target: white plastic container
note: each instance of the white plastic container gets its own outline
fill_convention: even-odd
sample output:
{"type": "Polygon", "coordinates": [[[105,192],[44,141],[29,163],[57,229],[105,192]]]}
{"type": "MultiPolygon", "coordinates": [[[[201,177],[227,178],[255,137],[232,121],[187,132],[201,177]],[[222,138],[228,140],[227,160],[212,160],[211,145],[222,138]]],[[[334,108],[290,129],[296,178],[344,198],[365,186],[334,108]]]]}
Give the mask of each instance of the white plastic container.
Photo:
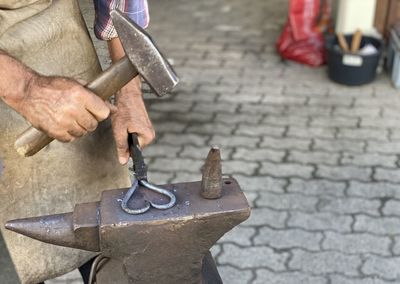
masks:
{"type": "Polygon", "coordinates": [[[348,34],[354,33],[357,29],[361,29],[362,33],[367,35],[371,35],[375,33],[374,22],[376,7],[376,0],[339,0],[336,23],[336,31],[341,33],[348,34]]]}

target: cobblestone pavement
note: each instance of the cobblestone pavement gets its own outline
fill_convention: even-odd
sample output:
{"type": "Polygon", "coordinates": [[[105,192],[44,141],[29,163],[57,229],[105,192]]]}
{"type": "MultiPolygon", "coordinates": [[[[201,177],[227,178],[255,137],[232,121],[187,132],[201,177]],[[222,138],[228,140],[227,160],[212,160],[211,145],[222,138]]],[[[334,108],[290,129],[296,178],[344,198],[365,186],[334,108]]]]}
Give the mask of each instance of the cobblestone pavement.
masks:
{"type": "MultiPolygon", "coordinates": [[[[324,68],[314,69],[293,64],[282,63],[274,51],[274,44],[286,17],[287,1],[275,0],[261,1],[222,0],[190,1],[179,0],[159,1],[152,0],[150,4],[152,18],[151,31],[160,46],[171,59],[182,78],[180,86],[168,98],[158,99],[146,95],[148,107],[158,135],[156,143],[144,152],[149,163],[150,179],[161,183],[200,180],[199,168],[210,146],[215,144],[221,146],[224,158],[223,173],[235,175],[254,208],[250,219],[223,237],[213,251],[225,283],[279,284],[371,284],[400,283],[400,111],[400,98],[397,91],[392,88],[386,76],[381,76],[375,83],[359,88],[347,88],[328,82],[324,68]]],[[[50,283],[79,283],[77,272],[50,283]]],[[[104,45],[97,48],[104,57],[104,45]]]]}

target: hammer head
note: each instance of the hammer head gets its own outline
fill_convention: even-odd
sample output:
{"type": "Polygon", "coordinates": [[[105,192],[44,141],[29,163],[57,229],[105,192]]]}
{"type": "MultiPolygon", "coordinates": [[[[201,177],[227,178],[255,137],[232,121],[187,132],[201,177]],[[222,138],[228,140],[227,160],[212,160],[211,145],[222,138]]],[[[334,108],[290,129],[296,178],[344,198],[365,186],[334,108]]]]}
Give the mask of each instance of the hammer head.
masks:
{"type": "Polygon", "coordinates": [[[127,56],[140,75],[145,79],[155,93],[159,96],[163,96],[174,88],[177,84],[179,80],[176,74],[166,59],[161,53],[147,32],[120,11],[114,9],[111,13],[111,17],[114,25],[127,56]]]}

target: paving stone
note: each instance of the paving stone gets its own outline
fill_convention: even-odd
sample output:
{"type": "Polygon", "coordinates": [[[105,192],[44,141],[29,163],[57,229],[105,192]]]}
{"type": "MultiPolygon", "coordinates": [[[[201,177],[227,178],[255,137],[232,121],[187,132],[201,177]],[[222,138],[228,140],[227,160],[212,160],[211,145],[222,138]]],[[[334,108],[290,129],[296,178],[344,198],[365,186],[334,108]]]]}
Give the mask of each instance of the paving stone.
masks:
{"type": "Polygon", "coordinates": [[[360,278],[346,278],[342,276],[338,275],[332,275],[331,277],[330,275],[331,284],[389,284],[394,282],[389,282],[381,280],[380,279],[376,277],[360,278]]]}
{"type": "Polygon", "coordinates": [[[343,107],[347,107],[351,106],[353,102],[353,98],[347,97],[327,97],[321,98],[311,97],[311,98],[308,103],[309,105],[328,106],[333,106],[338,107],[336,106],[343,107]]]}
{"type": "Polygon", "coordinates": [[[175,121],[183,123],[197,123],[210,122],[215,114],[209,113],[200,113],[192,112],[184,113],[156,112],[150,112],[150,116],[151,120],[155,123],[160,122],[171,121],[175,121]]]}
{"type": "Polygon", "coordinates": [[[247,161],[263,161],[267,160],[275,162],[281,162],[286,153],[284,152],[286,151],[281,151],[268,149],[258,148],[254,149],[246,148],[237,148],[233,156],[234,159],[241,159],[247,161]]]}
{"type": "Polygon", "coordinates": [[[400,202],[396,200],[388,200],[385,204],[382,210],[383,214],[387,216],[390,215],[396,215],[400,217],[400,202]]]}
{"type": "Polygon", "coordinates": [[[211,253],[214,259],[222,252],[222,248],[220,244],[215,244],[210,250],[211,253]]]}
{"type": "Polygon", "coordinates": [[[366,183],[359,182],[355,181],[351,181],[347,193],[350,196],[356,196],[366,198],[400,198],[399,186],[394,184],[382,182],[366,183]]]}
{"type": "Polygon", "coordinates": [[[347,151],[351,152],[362,153],[364,149],[365,145],[365,142],[361,142],[345,140],[342,139],[338,140],[329,140],[315,139],[314,141],[313,150],[322,150],[330,152],[334,152],[347,151]]]}
{"type": "Polygon", "coordinates": [[[201,181],[202,176],[200,170],[196,173],[197,172],[192,172],[192,173],[180,171],[181,172],[172,175],[175,176],[171,179],[171,183],[179,183],[188,182],[201,181]]]}
{"type": "Polygon", "coordinates": [[[392,154],[396,154],[400,153],[400,142],[378,142],[370,141],[368,142],[367,151],[370,152],[384,153],[392,154]]]}
{"type": "Polygon", "coordinates": [[[315,275],[323,275],[329,273],[340,273],[344,275],[353,276],[358,276],[358,268],[362,262],[360,256],[351,255],[347,255],[337,252],[329,251],[331,252],[314,252],[312,253],[297,249],[292,250],[293,256],[289,263],[289,267],[292,269],[300,269],[301,271],[311,273],[315,275]]]}
{"type": "Polygon", "coordinates": [[[236,94],[223,93],[222,95],[218,97],[218,102],[226,102],[230,103],[231,102],[235,103],[239,101],[242,102],[257,103],[262,101],[263,95],[261,94],[250,93],[244,94],[240,94],[236,93],[236,94]]]}
{"type": "Polygon", "coordinates": [[[326,94],[327,96],[328,89],[324,86],[316,86],[315,84],[311,85],[306,83],[298,84],[294,84],[298,82],[290,82],[290,86],[286,87],[285,90],[284,94],[295,95],[316,95],[320,94],[325,96],[326,94]]]}
{"type": "Polygon", "coordinates": [[[301,116],[306,116],[308,117],[313,116],[326,117],[330,117],[331,114],[333,109],[332,107],[311,106],[289,106],[291,105],[287,106],[287,111],[284,113],[301,116]]]}
{"type": "Polygon", "coordinates": [[[339,232],[351,232],[352,217],[340,215],[337,214],[324,212],[322,213],[314,213],[312,214],[294,211],[289,214],[290,216],[288,222],[289,227],[297,228],[301,228],[305,230],[320,231],[327,230],[331,230],[339,232]]]}
{"type": "Polygon", "coordinates": [[[262,168],[258,171],[262,174],[270,175],[274,177],[294,177],[311,178],[312,172],[314,171],[314,167],[313,166],[309,166],[293,163],[279,163],[262,162],[262,168]]]}
{"type": "Polygon", "coordinates": [[[396,234],[400,234],[400,217],[383,217],[379,218],[362,215],[355,216],[354,231],[359,232],[368,232],[374,234],[381,235],[396,234]]]}
{"type": "Polygon", "coordinates": [[[288,187],[287,190],[290,193],[300,193],[305,195],[326,196],[333,196],[340,197],[344,196],[344,192],[347,185],[343,182],[335,182],[324,180],[318,180],[316,179],[307,181],[300,179],[292,178],[288,187]]]}
{"type": "Polygon", "coordinates": [[[284,195],[271,193],[263,192],[260,197],[257,201],[257,205],[262,208],[263,206],[279,210],[297,210],[309,212],[313,212],[316,211],[316,206],[319,200],[315,197],[307,196],[296,194],[286,194],[284,195]]]}
{"type": "Polygon", "coordinates": [[[285,226],[285,222],[288,217],[288,213],[286,212],[282,212],[273,210],[266,208],[256,208],[252,210],[252,211],[249,219],[243,223],[242,222],[243,226],[269,226],[275,228],[284,228],[285,226]]]}
{"type": "Polygon", "coordinates": [[[316,173],[316,177],[326,178],[334,180],[351,180],[353,179],[363,181],[369,181],[371,178],[372,170],[369,168],[363,168],[351,166],[334,166],[318,165],[316,173]]]}
{"type": "Polygon", "coordinates": [[[374,153],[364,153],[360,154],[352,153],[343,153],[341,160],[341,163],[345,165],[368,166],[375,166],[392,167],[390,168],[396,167],[397,157],[394,155],[389,155],[385,154],[385,155],[374,153]]]}
{"type": "Polygon", "coordinates": [[[230,160],[228,161],[224,161],[222,164],[222,169],[224,174],[238,174],[253,175],[258,167],[259,167],[258,163],[245,161],[234,160],[230,160]]]}
{"type": "Polygon", "coordinates": [[[222,122],[226,124],[233,124],[235,125],[239,123],[243,123],[258,124],[262,119],[262,115],[252,114],[253,115],[245,114],[237,114],[233,115],[229,114],[218,113],[215,118],[216,123],[217,122],[222,122]]]}
{"type": "Polygon", "coordinates": [[[380,108],[366,107],[350,108],[337,106],[332,113],[336,116],[340,116],[359,117],[379,117],[380,113],[380,108]]]}
{"type": "Polygon", "coordinates": [[[286,135],[289,137],[312,138],[335,138],[336,128],[331,128],[325,127],[321,128],[315,127],[306,127],[289,126],[288,130],[286,135]]]}
{"type": "Polygon", "coordinates": [[[248,147],[254,147],[260,142],[260,138],[256,137],[239,136],[237,135],[233,136],[229,135],[229,136],[214,135],[210,141],[209,145],[214,145],[218,146],[222,149],[226,147],[228,148],[233,147],[241,147],[239,146],[248,147]]]}
{"type": "Polygon", "coordinates": [[[385,97],[383,96],[379,98],[373,98],[369,97],[365,98],[357,98],[355,104],[355,106],[373,106],[371,107],[383,106],[381,107],[387,106],[394,107],[399,105],[400,103],[400,102],[397,97],[392,96],[390,97],[385,97]]]}
{"type": "Polygon", "coordinates": [[[200,169],[203,164],[203,162],[201,161],[197,161],[192,159],[182,158],[169,159],[165,158],[155,158],[153,162],[149,163],[149,168],[150,166],[152,170],[157,171],[168,171],[177,172],[186,171],[196,173],[200,172],[200,169]]]}
{"type": "Polygon", "coordinates": [[[285,252],[281,253],[277,253],[270,248],[262,246],[256,247],[252,247],[240,248],[234,245],[230,244],[223,244],[224,253],[218,258],[220,265],[229,264],[243,269],[255,267],[263,267],[271,269],[275,271],[281,271],[285,270],[285,263],[289,256],[289,254],[285,252]]]}
{"type": "Polygon", "coordinates": [[[245,194],[245,195],[250,206],[253,208],[256,206],[255,203],[257,199],[258,199],[260,194],[259,192],[254,192],[248,191],[243,193],[245,194]]]}
{"type": "Polygon", "coordinates": [[[362,127],[373,128],[400,128],[399,120],[398,119],[390,118],[381,119],[377,118],[363,118],[362,117],[360,126],[362,127]]]}
{"type": "Polygon", "coordinates": [[[377,168],[375,169],[374,178],[378,181],[386,181],[394,183],[399,183],[400,181],[400,169],[389,169],[381,168],[377,168]]]}
{"type": "Polygon", "coordinates": [[[225,283],[240,284],[247,283],[252,279],[253,275],[253,273],[249,270],[239,270],[235,268],[228,266],[219,266],[218,269],[219,272],[223,282],[225,283]]]}
{"type": "Polygon", "coordinates": [[[400,130],[398,129],[390,129],[390,140],[393,141],[400,140],[400,130]]]}
{"type": "Polygon", "coordinates": [[[384,279],[391,280],[396,280],[397,283],[400,279],[400,271],[397,269],[400,265],[400,257],[392,258],[387,258],[371,255],[366,258],[366,259],[362,267],[361,266],[361,270],[365,275],[372,276],[377,276],[384,279]]]}
{"type": "Polygon", "coordinates": [[[385,117],[392,118],[400,118],[400,116],[397,110],[398,109],[384,108],[383,107],[382,116],[383,118],[387,118],[385,117]]]}
{"type": "Polygon", "coordinates": [[[263,99],[263,103],[269,104],[286,105],[303,105],[306,103],[307,99],[307,97],[287,96],[276,96],[268,95],[263,99]]]}
{"type": "Polygon", "coordinates": [[[318,233],[308,232],[303,230],[297,229],[293,229],[279,230],[273,229],[266,227],[262,227],[254,240],[254,245],[267,245],[276,249],[282,249],[303,248],[312,251],[320,251],[320,243],[323,238],[322,233],[318,233]]]}
{"type": "Polygon", "coordinates": [[[174,101],[193,102],[212,102],[216,101],[218,94],[219,93],[211,93],[203,92],[199,93],[187,94],[182,92],[177,95],[174,96],[174,101]]]}
{"type": "Polygon", "coordinates": [[[399,256],[400,254],[400,236],[394,236],[393,239],[394,239],[394,243],[392,251],[394,255],[399,256]]]}
{"type": "Polygon", "coordinates": [[[157,142],[161,144],[174,145],[172,146],[183,145],[188,145],[186,144],[197,146],[203,146],[209,138],[209,137],[204,135],[190,134],[164,134],[157,142]]]}
{"type": "Polygon", "coordinates": [[[225,113],[234,113],[238,107],[238,106],[234,104],[220,103],[207,103],[201,102],[203,103],[199,103],[194,106],[193,111],[203,113],[220,113],[218,112],[225,113]]]}
{"type": "Polygon", "coordinates": [[[288,149],[295,150],[293,149],[303,150],[307,150],[309,149],[311,144],[311,140],[307,139],[293,138],[276,138],[268,136],[264,136],[260,146],[262,147],[266,147],[274,149],[288,149]]]}
{"type": "Polygon", "coordinates": [[[256,233],[256,229],[251,227],[247,227],[239,226],[227,233],[218,241],[221,243],[234,243],[240,246],[251,246],[252,244],[251,239],[256,233]]]}
{"type": "Polygon", "coordinates": [[[185,123],[171,122],[156,122],[158,123],[154,123],[154,126],[156,133],[165,133],[170,132],[174,133],[174,132],[178,133],[182,133],[183,131],[187,126],[185,123]]]}
{"type": "Polygon", "coordinates": [[[283,116],[269,115],[261,122],[264,124],[271,125],[288,126],[286,125],[306,126],[308,122],[309,119],[305,117],[299,116],[281,115],[283,116]]]}
{"type": "Polygon", "coordinates": [[[341,252],[348,254],[374,254],[386,256],[390,255],[389,248],[391,242],[390,238],[386,237],[382,237],[374,236],[370,234],[360,233],[362,234],[340,234],[333,232],[326,232],[325,237],[322,243],[323,250],[333,250],[341,252]]]}
{"type": "Polygon", "coordinates": [[[345,138],[359,140],[370,140],[387,141],[388,139],[388,130],[386,129],[371,129],[365,128],[361,129],[357,129],[341,128],[338,133],[337,136],[339,138],[345,138]]]}
{"type": "Polygon", "coordinates": [[[267,134],[273,136],[282,136],[285,131],[285,128],[283,127],[274,126],[258,125],[240,124],[236,130],[236,134],[243,135],[256,136],[260,136],[261,132],[263,134],[267,134]]]}
{"type": "Polygon", "coordinates": [[[287,159],[288,161],[292,162],[296,162],[306,164],[320,164],[337,165],[338,163],[339,158],[339,154],[336,154],[319,151],[313,152],[298,151],[294,150],[289,152],[290,153],[287,159]]]}
{"type": "Polygon", "coordinates": [[[328,284],[327,280],[323,277],[317,276],[312,276],[308,274],[296,272],[275,273],[265,269],[257,269],[256,271],[257,279],[252,283],[257,284],[264,284],[268,283],[269,284],[328,284]]]}
{"type": "Polygon", "coordinates": [[[321,197],[317,207],[319,211],[324,212],[331,212],[341,214],[358,214],[363,213],[374,216],[380,216],[379,210],[381,202],[377,200],[368,200],[361,198],[347,198],[349,197],[344,198],[332,197],[324,196],[326,197],[321,197]]]}
{"type": "Polygon", "coordinates": [[[287,184],[288,182],[286,180],[275,178],[263,176],[258,176],[260,175],[250,177],[242,175],[238,174],[240,175],[235,175],[235,177],[238,181],[244,191],[256,191],[269,192],[282,193],[284,192],[284,188],[287,184]]]}
{"type": "Polygon", "coordinates": [[[234,127],[233,125],[222,124],[216,123],[206,123],[208,124],[202,123],[204,124],[193,125],[188,127],[186,130],[187,133],[192,133],[203,134],[207,135],[210,134],[214,134],[229,135],[233,133],[234,127]]]}
{"type": "Polygon", "coordinates": [[[262,113],[263,114],[282,114],[284,111],[284,106],[274,106],[268,105],[264,103],[260,104],[250,104],[246,103],[248,104],[241,104],[240,111],[240,112],[245,113],[258,114],[262,113]]]}
{"type": "Polygon", "coordinates": [[[329,118],[323,117],[314,117],[311,121],[310,125],[312,126],[327,127],[356,127],[358,123],[358,119],[354,118],[342,117],[333,117],[329,118]]]}
{"type": "Polygon", "coordinates": [[[179,146],[162,145],[158,144],[155,144],[150,147],[147,147],[143,149],[143,153],[144,157],[149,158],[160,157],[164,157],[175,158],[181,150],[183,148],[179,146]]]}

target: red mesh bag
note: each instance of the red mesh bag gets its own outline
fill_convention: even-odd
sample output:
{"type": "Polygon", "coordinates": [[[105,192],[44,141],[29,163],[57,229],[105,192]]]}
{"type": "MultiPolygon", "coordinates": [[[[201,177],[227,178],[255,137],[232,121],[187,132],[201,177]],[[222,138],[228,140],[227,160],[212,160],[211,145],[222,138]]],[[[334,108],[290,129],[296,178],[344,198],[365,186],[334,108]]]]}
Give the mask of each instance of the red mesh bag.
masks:
{"type": "Polygon", "coordinates": [[[277,49],[279,53],[283,58],[294,61],[313,66],[319,66],[325,63],[323,31],[327,29],[330,21],[330,2],[327,0],[321,5],[320,0],[291,0],[290,2],[288,20],[277,43],[277,49]]]}

